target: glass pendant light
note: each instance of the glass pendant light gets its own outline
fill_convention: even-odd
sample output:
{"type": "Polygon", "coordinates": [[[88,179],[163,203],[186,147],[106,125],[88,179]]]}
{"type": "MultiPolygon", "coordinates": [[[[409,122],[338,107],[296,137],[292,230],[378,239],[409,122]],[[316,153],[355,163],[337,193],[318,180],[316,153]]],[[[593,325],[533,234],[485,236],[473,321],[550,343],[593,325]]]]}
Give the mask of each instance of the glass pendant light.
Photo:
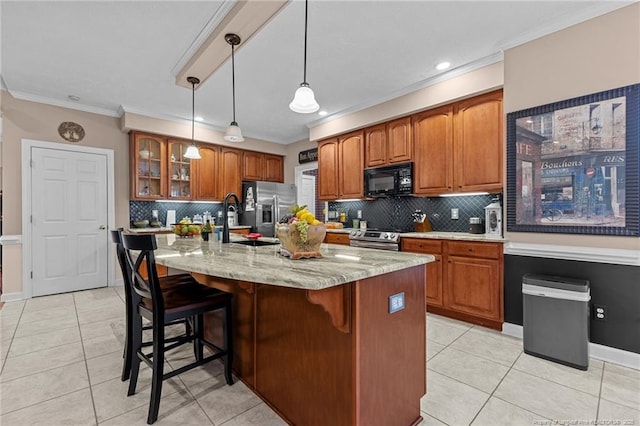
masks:
{"type": "Polygon", "coordinates": [[[244,140],[241,130],[236,121],[235,108],[235,69],[234,50],[235,46],[240,44],[241,40],[239,36],[235,34],[230,33],[225,35],[225,39],[227,43],[231,45],[232,49],[232,89],[233,111],[233,120],[228,127],[224,136],[224,140],[232,142],[243,142],[244,140]]]}
{"type": "Polygon", "coordinates": [[[298,113],[311,113],[315,112],[319,109],[319,105],[315,99],[315,95],[306,80],[307,45],[308,0],[305,0],[305,21],[304,44],[304,68],[303,81],[298,89],[296,90],[293,101],[289,105],[291,110],[298,113]]]}
{"type": "Polygon", "coordinates": [[[185,158],[194,159],[201,159],[201,154],[200,156],[199,150],[195,143],[194,135],[195,115],[195,86],[201,82],[197,77],[188,77],[187,81],[192,84],[192,130],[191,145],[187,149],[184,155],[185,158]]]}

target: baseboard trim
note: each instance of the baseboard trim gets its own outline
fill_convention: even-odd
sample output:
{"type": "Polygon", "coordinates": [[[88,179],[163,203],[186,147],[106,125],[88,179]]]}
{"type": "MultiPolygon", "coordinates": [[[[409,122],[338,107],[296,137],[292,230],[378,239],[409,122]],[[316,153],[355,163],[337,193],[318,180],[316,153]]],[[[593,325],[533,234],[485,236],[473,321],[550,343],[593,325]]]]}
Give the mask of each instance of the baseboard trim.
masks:
{"type": "Polygon", "coordinates": [[[3,293],[1,297],[0,296],[0,301],[5,302],[9,302],[13,301],[22,300],[24,299],[23,294],[22,292],[15,292],[11,293],[3,293]]]}
{"type": "Polygon", "coordinates": [[[109,284],[108,287],[114,287],[123,286],[124,284],[124,280],[121,278],[120,278],[109,284]]]}
{"type": "MultiPolygon", "coordinates": [[[[593,358],[631,368],[636,370],[640,370],[640,354],[590,342],[589,345],[589,356],[593,358]]],[[[523,338],[523,327],[519,325],[505,322],[503,325],[502,333],[506,335],[521,339],[523,338]]]]}

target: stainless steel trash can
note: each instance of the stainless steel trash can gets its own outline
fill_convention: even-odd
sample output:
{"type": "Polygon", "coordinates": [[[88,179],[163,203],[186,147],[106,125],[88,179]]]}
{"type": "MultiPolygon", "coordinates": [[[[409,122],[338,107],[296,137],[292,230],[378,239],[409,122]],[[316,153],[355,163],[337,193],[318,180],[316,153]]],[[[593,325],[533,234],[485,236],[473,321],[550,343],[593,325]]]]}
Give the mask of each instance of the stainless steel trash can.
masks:
{"type": "Polygon", "coordinates": [[[582,370],[587,370],[589,360],[588,351],[590,312],[589,306],[590,300],[590,284],[588,280],[582,280],[563,277],[532,274],[525,274],[522,281],[524,349],[525,353],[561,363],[582,370]]]}

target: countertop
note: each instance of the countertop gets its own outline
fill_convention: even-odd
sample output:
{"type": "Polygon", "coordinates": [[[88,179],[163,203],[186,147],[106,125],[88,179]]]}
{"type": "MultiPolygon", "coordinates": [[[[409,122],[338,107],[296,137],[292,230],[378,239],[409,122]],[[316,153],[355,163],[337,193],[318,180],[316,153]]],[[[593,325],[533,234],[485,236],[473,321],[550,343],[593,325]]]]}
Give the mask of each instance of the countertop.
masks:
{"type": "MultiPolygon", "coordinates": [[[[412,232],[400,233],[400,238],[414,238],[437,239],[459,240],[468,241],[497,242],[507,242],[503,237],[488,236],[484,234],[474,234],[462,232],[448,232],[432,231],[430,232],[412,232]]],[[[347,234],[356,229],[352,228],[343,228],[341,229],[326,229],[327,233],[331,232],[334,233],[343,233],[347,234]]]]}
{"type": "Polygon", "coordinates": [[[319,290],[428,263],[435,260],[433,256],[411,253],[366,249],[340,245],[328,244],[321,244],[322,258],[292,260],[279,254],[279,245],[256,247],[241,245],[232,242],[245,239],[238,235],[231,234],[232,243],[224,244],[218,241],[204,241],[200,238],[178,238],[172,234],[160,234],[156,236],[158,248],[155,253],[156,263],[169,267],[218,277],[279,286],[312,290],[319,290]]]}

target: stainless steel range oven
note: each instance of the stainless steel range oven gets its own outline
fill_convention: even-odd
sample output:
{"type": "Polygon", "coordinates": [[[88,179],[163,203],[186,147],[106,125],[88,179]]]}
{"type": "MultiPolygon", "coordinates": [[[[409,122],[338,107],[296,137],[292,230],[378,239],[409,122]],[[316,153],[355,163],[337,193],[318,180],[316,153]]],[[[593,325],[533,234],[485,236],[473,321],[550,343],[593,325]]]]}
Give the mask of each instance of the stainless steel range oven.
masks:
{"type": "Polygon", "coordinates": [[[377,230],[368,230],[364,231],[358,230],[354,230],[349,233],[350,246],[356,247],[369,248],[398,251],[399,249],[400,234],[398,232],[394,232],[377,230]]]}

